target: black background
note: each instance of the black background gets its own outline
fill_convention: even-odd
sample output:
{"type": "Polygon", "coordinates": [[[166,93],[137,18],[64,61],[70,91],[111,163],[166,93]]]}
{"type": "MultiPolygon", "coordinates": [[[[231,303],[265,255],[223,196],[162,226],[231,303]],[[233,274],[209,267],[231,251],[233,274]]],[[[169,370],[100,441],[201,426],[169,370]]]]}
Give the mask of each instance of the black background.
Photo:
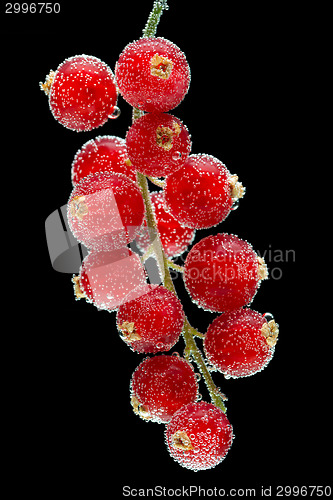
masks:
{"type": "MultiPolygon", "coordinates": [[[[9,414],[15,430],[9,432],[13,443],[10,463],[20,465],[13,489],[23,484],[27,490],[45,494],[45,499],[55,492],[76,494],[90,490],[90,498],[107,498],[114,494],[121,496],[124,484],[136,488],[151,488],[157,485],[173,488],[190,485],[213,488],[256,488],[259,497],[261,486],[327,484],[329,458],[326,452],[329,412],[324,383],[328,374],[324,347],[318,332],[307,329],[305,301],[307,290],[296,275],[295,257],[299,250],[299,219],[295,197],[297,179],[302,169],[294,146],[297,129],[294,106],[297,90],[294,80],[295,64],[300,48],[290,10],[282,4],[261,4],[207,1],[194,3],[169,0],[169,10],[163,14],[157,34],[173,41],[186,53],[192,78],[188,95],[172,113],[184,121],[193,137],[192,153],[208,153],[221,159],[232,173],[237,173],[247,191],[238,209],[216,228],[197,232],[196,240],[214,232],[229,232],[249,241],[260,254],[265,252],[272,279],[262,283],[252,307],[261,312],[271,311],[280,326],[280,337],[273,360],[263,372],[249,378],[225,381],[219,373],[212,376],[228,397],[228,417],[233,425],[236,438],[224,462],[215,469],[196,473],[182,468],[171,459],[164,444],[163,426],[143,422],[132,413],[129,401],[129,381],[132,373],[143,357],[130,351],[118,336],[115,327],[115,313],[100,312],[84,302],[74,300],[70,276],[52,270],[46,244],[44,225],[49,214],[66,203],[71,190],[70,169],[75,152],[88,140],[98,135],[116,135],[124,137],[131,120],[131,107],[119,96],[120,117],[89,133],[78,133],[67,130],[54,120],[38,84],[67,57],[84,53],[96,56],[113,68],[120,53],[127,43],[141,36],[152,2],[62,2],[59,15],[1,15],[4,22],[3,58],[6,114],[5,142],[2,149],[9,152],[5,170],[12,191],[11,247],[6,250],[15,261],[14,289],[10,303],[12,324],[6,381],[10,398],[9,414]]],[[[178,278],[176,285],[191,323],[203,332],[216,315],[197,309],[190,301],[178,278]]],[[[210,399],[201,381],[202,399],[210,399]]],[[[182,353],[183,344],[181,339],[176,347],[182,353]]]]}

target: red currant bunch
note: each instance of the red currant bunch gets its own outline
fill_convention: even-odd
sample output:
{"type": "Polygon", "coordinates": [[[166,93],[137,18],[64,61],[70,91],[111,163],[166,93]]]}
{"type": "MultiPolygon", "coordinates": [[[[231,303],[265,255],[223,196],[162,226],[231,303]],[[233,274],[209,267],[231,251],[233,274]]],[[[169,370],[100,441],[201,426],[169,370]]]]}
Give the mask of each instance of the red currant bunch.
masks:
{"type": "Polygon", "coordinates": [[[130,386],[130,402],[135,413],[146,421],[165,424],[165,442],[170,455],[182,466],[194,471],[214,468],[226,457],[233,440],[233,429],[226,415],[225,397],[214,383],[211,372],[218,371],[227,379],[253,375],[264,369],[273,357],[279,331],[274,319],[249,308],[262,281],[267,278],[267,267],[248,242],[235,235],[222,232],[204,237],[188,249],[200,231],[222,223],[244,195],[245,188],[218,158],[207,154],[191,154],[192,142],[187,128],[182,121],[168,112],[180,104],[189,89],[190,70],[184,53],[171,41],[154,36],[161,12],[166,8],[166,0],[156,0],[142,38],[126,45],[115,66],[115,77],[107,65],[95,57],[83,55],[68,58],[40,85],[49,97],[50,109],[55,118],[66,127],[78,131],[89,131],[118,116],[117,91],[133,108],[133,122],[124,138],[111,135],[98,136],[84,143],[75,155],[71,170],[72,189],[67,206],[68,224],[75,238],[89,249],[78,274],[72,277],[75,299],[84,299],[99,310],[115,313],[115,323],[122,340],[134,352],[155,355],[143,359],[132,375],[130,386]],[[220,313],[211,323],[204,335],[191,325],[179,297],[169,269],[182,273],[185,289],[194,303],[207,311],[220,313]],[[159,271],[159,284],[149,277],[147,259],[153,255],[159,271]],[[212,402],[203,401],[199,391],[199,381],[202,376],[212,402]],[[185,344],[184,354],[168,353],[182,337],[185,344]],[[180,266],[173,259],[187,251],[184,265],[180,266]],[[195,337],[202,338],[203,350],[199,349],[195,337]],[[161,190],[149,192],[151,182],[161,190]],[[196,373],[192,363],[196,364],[200,373],[196,373]]]}

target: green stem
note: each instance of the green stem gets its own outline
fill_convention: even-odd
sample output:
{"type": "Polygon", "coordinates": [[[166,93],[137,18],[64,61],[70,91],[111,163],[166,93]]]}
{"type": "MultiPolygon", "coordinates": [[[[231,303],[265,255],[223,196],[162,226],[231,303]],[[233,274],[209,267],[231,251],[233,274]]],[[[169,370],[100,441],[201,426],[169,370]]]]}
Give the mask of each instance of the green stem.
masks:
{"type": "Polygon", "coordinates": [[[153,37],[155,36],[158,24],[163,11],[168,9],[167,0],[155,0],[154,3],[153,8],[148,18],[147,22],[143,31],[143,36],[144,38],[153,37]]]}
{"type": "Polygon", "coordinates": [[[172,261],[168,259],[167,261],[168,265],[168,267],[182,273],[184,270],[183,266],[178,265],[176,264],[172,261]]]}
{"type": "MultiPolygon", "coordinates": [[[[176,268],[174,264],[166,258],[163,248],[160,241],[156,220],[152,205],[147,179],[148,178],[137,171],[137,182],[140,187],[144,201],[146,214],[146,220],[150,239],[160,270],[163,274],[163,283],[165,287],[171,291],[177,296],[177,293],[169,270],[169,266],[176,268]]],[[[214,383],[210,373],[205,363],[202,353],[198,348],[195,341],[194,336],[202,337],[201,333],[191,326],[187,318],[185,318],[183,333],[183,337],[186,345],[185,350],[188,359],[191,355],[200,370],[203,377],[211,398],[212,402],[224,412],[227,412],[223,401],[223,396],[214,383]]],[[[143,33],[143,37],[151,37],[155,36],[157,28],[162,12],[168,8],[167,4],[167,0],[155,0],[154,4],[143,33]]],[[[133,107],[133,121],[143,115],[142,111],[133,107]]],[[[177,266],[178,270],[182,270],[181,266],[177,266]]]]}

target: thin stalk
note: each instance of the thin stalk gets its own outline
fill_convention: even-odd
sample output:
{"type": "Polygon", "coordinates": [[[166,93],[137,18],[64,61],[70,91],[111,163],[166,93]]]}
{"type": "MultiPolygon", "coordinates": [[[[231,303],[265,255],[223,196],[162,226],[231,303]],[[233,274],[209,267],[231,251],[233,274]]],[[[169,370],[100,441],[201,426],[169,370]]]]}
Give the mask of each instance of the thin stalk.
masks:
{"type": "MultiPolygon", "coordinates": [[[[146,214],[146,220],[150,239],[161,273],[163,273],[163,283],[165,287],[171,291],[177,296],[177,293],[169,271],[169,267],[177,266],[167,259],[160,241],[156,220],[152,205],[147,179],[147,177],[137,171],[137,182],[140,187],[144,201],[146,214]]],[[[197,365],[208,389],[212,402],[224,412],[227,412],[223,401],[223,396],[217,388],[205,363],[202,353],[198,348],[195,341],[194,336],[202,337],[201,333],[191,326],[187,318],[185,318],[183,332],[183,337],[186,345],[185,350],[187,359],[192,357],[197,365]]],[[[143,32],[143,37],[151,37],[155,36],[158,24],[163,11],[168,9],[167,0],[155,0],[153,7],[143,32]]],[[[133,107],[133,121],[143,115],[142,111],[133,107]]]]}

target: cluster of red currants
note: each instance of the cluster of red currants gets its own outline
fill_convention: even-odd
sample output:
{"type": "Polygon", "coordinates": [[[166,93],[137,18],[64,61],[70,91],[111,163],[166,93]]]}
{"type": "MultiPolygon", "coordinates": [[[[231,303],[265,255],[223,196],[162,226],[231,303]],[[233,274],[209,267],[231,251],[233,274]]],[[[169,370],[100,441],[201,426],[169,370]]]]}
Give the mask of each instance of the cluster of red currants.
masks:
{"type": "MultiPolygon", "coordinates": [[[[168,113],[180,103],[188,91],[190,80],[190,70],[184,54],[175,44],[163,38],[140,38],[124,48],[115,67],[115,76],[107,65],[95,57],[83,55],[69,58],[48,75],[41,87],[48,94],[50,109],[57,120],[70,130],[89,131],[120,115],[117,105],[118,93],[139,112],[124,139],[113,136],[99,136],[85,143],[75,156],[72,166],[73,189],[68,202],[68,223],[75,237],[89,249],[78,276],[73,277],[76,299],[84,298],[99,309],[116,312],[117,327],[123,339],[134,352],[155,354],[169,351],[177,342],[183,331],[186,319],[182,304],[175,293],[163,285],[149,284],[144,264],[145,257],[152,246],[147,204],[151,204],[166,262],[186,251],[194,239],[196,230],[213,227],[222,222],[235,207],[245,191],[237,176],[231,174],[221,160],[206,154],[191,154],[191,139],[187,128],[180,119],[168,113]],[[161,188],[145,199],[138,179],[141,174],[161,188]],[[139,252],[129,246],[134,240],[139,252]]],[[[249,376],[263,369],[272,357],[279,330],[274,320],[248,308],[262,280],[267,277],[267,269],[250,244],[234,235],[221,233],[203,238],[190,249],[182,269],[185,286],[191,298],[200,308],[221,314],[212,321],[203,340],[204,352],[209,363],[227,378],[249,376]]],[[[212,468],[222,461],[231,446],[233,433],[231,425],[222,409],[211,403],[200,401],[197,376],[190,361],[174,352],[145,358],[133,373],[131,384],[131,403],[135,412],[143,419],[166,424],[166,444],[171,455],[182,465],[193,470],[212,468]]]]}

